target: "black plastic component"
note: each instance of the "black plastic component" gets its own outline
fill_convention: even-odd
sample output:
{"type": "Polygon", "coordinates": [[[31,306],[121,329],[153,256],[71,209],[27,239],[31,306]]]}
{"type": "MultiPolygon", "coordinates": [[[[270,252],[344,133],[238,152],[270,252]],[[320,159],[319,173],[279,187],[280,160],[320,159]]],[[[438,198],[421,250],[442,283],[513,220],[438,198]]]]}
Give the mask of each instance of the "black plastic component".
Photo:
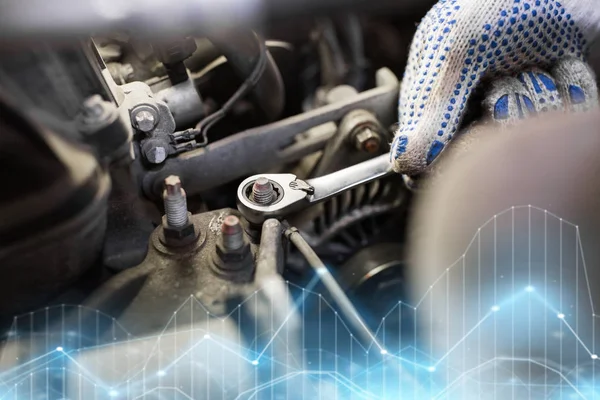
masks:
{"type": "Polygon", "coordinates": [[[153,46],[155,54],[158,60],[164,64],[168,75],[173,86],[189,79],[184,61],[194,53],[197,47],[193,38],[189,37],[185,37],[183,38],[179,38],[168,41],[156,43],[153,46]]]}

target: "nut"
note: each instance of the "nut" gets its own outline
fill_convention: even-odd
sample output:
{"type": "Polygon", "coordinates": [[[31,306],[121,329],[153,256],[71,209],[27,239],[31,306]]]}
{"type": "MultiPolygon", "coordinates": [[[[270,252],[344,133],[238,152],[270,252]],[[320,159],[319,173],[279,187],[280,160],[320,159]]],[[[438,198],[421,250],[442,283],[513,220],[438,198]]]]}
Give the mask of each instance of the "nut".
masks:
{"type": "Polygon", "coordinates": [[[382,138],[386,134],[374,113],[363,109],[356,109],[346,114],[340,123],[338,130],[348,138],[348,143],[360,151],[371,153],[375,153],[379,151],[381,147],[382,138]]]}
{"type": "Polygon", "coordinates": [[[238,254],[230,254],[224,255],[218,246],[216,251],[213,255],[212,270],[218,275],[230,279],[236,280],[240,279],[244,280],[245,276],[250,277],[254,268],[253,258],[248,245],[242,248],[247,250],[238,254]]]}
{"type": "Polygon", "coordinates": [[[381,142],[380,136],[375,132],[369,128],[364,128],[357,133],[354,140],[356,145],[357,149],[364,151],[371,154],[375,153],[379,150],[381,142]]]}
{"type": "MultiPolygon", "coordinates": [[[[238,263],[244,261],[250,253],[250,246],[247,240],[244,238],[244,243],[240,248],[233,250],[226,249],[221,242],[217,243],[216,249],[216,253],[219,259],[223,261],[223,263],[238,263]]],[[[229,267],[224,269],[230,269],[229,267]]]]}
{"type": "Polygon", "coordinates": [[[156,118],[154,114],[150,111],[146,109],[141,110],[133,112],[133,118],[134,126],[139,130],[143,132],[149,132],[153,130],[156,124],[156,118]]]}
{"type": "MultiPolygon", "coordinates": [[[[173,227],[169,226],[165,215],[162,218],[162,234],[160,238],[164,245],[178,247],[187,245],[195,241],[198,237],[198,231],[193,223],[190,222],[184,226],[180,227],[173,227]]],[[[191,217],[191,213],[188,213],[188,221],[191,217]]]]}

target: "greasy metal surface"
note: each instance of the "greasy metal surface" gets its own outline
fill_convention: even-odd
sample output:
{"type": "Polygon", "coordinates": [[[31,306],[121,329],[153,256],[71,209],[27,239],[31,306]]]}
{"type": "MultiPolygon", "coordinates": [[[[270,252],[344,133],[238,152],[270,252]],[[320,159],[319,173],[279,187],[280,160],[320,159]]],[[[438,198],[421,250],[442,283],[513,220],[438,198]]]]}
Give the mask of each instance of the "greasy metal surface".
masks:
{"type": "MultiPolygon", "coordinates": [[[[113,314],[121,314],[119,321],[132,327],[134,334],[148,333],[164,328],[173,314],[174,310],[191,297],[197,300],[213,315],[227,315],[240,300],[248,297],[264,284],[263,279],[267,279],[270,285],[280,285],[285,290],[283,281],[278,273],[282,268],[281,226],[277,221],[272,221],[263,234],[264,249],[260,251],[258,270],[254,268],[240,270],[235,274],[216,274],[214,266],[215,250],[220,238],[222,221],[228,215],[236,215],[236,210],[224,209],[192,216],[190,221],[201,230],[200,238],[189,246],[178,248],[170,248],[163,245],[160,240],[160,227],[151,235],[149,253],[141,264],[126,272],[137,280],[140,275],[146,276],[142,286],[125,284],[113,285],[110,281],[89,299],[94,307],[113,314]],[[106,308],[113,298],[132,298],[124,310],[106,308]]],[[[252,261],[259,250],[257,245],[251,244],[252,261]]],[[[113,279],[121,280],[118,275],[113,279]]]]}
{"type": "Polygon", "coordinates": [[[167,104],[178,127],[182,127],[190,124],[200,119],[204,112],[200,95],[197,92],[193,81],[190,79],[177,85],[166,88],[156,93],[155,97],[167,104]]]}
{"type": "Polygon", "coordinates": [[[276,273],[282,274],[284,265],[283,238],[282,232],[283,227],[279,221],[274,219],[266,220],[263,229],[260,244],[260,248],[257,255],[256,261],[257,267],[256,269],[258,278],[267,274],[276,273]]]}
{"type": "Polygon", "coordinates": [[[342,192],[391,174],[392,172],[388,155],[384,154],[375,158],[318,178],[310,179],[305,181],[297,180],[294,174],[271,174],[249,177],[238,186],[238,209],[249,221],[258,224],[269,218],[280,218],[309,206],[326,200],[342,192]],[[257,204],[248,198],[247,186],[261,176],[265,177],[280,186],[283,190],[277,202],[267,206],[257,204]]]}
{"type": "MultiPolygon", "coordinates": [[[[133,376],[143,367],[143,374],[162,379],[163,384],[176,375],[176,384],[181,393],[192,393],[193,398],[234,400],[259,384],[272,381],[274,376],[282,377],[294,370],[304,370],[301,348],[300,323],[293,300],[279,274],[283,253],[281,224],[273,219],[264,224],[256,271],[252,283],[243,284],[200,279],[208,269],[202,262],[209,244],[214,241],[221,216],[234,210],[223,210],[193,217],[202,224],[209,240],[180,254],[153,247],[152,253],[142,265],[119,274],[109,281],[81,307],[62,307],[59,312],[66,318],[50,326],[41,324],[45,336],[29,340],[23,335],[11,337],[3,346],[5,356],[0,361],[2,370],[14,369],[49,347],[73,345],[79,340],[81,350],[72,354],[75,363],[102,382],[115,382],[114,370],[104,366],[118,364],[118,376],[133,376]],[[229,316],[216,315],[196,299],[195,294],[207,284],[215,284],[227,291],[230,286],[228,299],[234,312],[229,316]],[[76,339],[66,339],[63,332],[81,330],[83,325],[92,334],[76,339]],[[259,370],[254,367],[251,356],[261,361],[259,370]],[[223,380],[214,378],[216,373],[223,374],[223,380]],[[122,311],[133,297],[132,306],[122,311]],[[176,306],[171,308],[161,306],[165,303],[176,306]],[[273,335],[273,327],[281,326],[273,335]],[[98,308],[108,314],[97,313],[98,308]],[[269,341],[276,335],[278,340],[269,341]]],[[[93,398],[97,390],[89,381],[73,379],[63,391],[70,398],[93,398]]],[[[268,398],[279,398],[291,392],[292,387],[277,384],[268,398]]],[[[146,388],[131,384],[126,395],[142,397],[149,392],[146,388]]],[[[118,386],[119,394],[124,393],[123,386],[118,386]]]]}
{"type": "Polygon", "coordinates": [[[384,126],[393,123],[397,104],[398,86],[385,86],[366,91],[349,100],[324,107],[270,124],[252,129],[236,134],[200,149],[192,151],[166,161],[160,170],[147,171],[143,179],[144,192],[151,197],[158,197],[162,190],[162,182],[165,177],[174,174],[180,176],[186,187],[187,195],[193,195],[239,178],[263,171],[286,162],[296,161],[316,150],[314,142],[307,146],[298,146],[295,142],[296,136],[314,127],[328,122],[341,120],[349,111],[361,108],[375,113],[384,126]],[[296,146],[294,152],[288,151],[290,146],[296,146]]]}

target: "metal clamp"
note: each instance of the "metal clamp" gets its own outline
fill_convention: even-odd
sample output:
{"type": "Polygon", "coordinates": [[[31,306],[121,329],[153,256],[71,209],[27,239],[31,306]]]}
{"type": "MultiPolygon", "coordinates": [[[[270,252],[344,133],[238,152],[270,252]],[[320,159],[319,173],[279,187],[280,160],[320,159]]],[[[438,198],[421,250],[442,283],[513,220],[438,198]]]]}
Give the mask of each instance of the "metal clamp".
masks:
{"type": "Polygon", "coordinates": [[[301,180],[292,174],[269,174],[252,176],[243,181],[238,188],[238,210],[250,223],[259,224],[270,218],[282,219],[288,215],[325,200],[345,191],[388,175],[393,174],[388,155],[382,155],[372,159],[324,176],[307,180],[301,180]],[[251,200],[252,186],[259,177],[267,178],[271,183],[276,194],[272,202],[267,205],[261,205],[251,200]]]}

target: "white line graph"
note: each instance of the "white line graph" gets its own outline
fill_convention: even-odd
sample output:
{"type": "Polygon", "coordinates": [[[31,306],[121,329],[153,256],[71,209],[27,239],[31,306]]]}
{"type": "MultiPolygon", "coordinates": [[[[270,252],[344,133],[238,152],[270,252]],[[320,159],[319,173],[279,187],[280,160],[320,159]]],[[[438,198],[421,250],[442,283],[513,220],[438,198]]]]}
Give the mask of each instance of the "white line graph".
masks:
{"type": "Polygon", "coordinates": [[[375,331],[375,340],[365,344],[357,340],[325,295],[315,291],[316,277],[305,289],[286,281],[288,289],[299,294],[291,308],[303,317],[299,354],[294,349],[287,326],[289,317],[273,322],[268,328],[254,326],[254,338],[240,340],[241,332],[235,337],[221,334],[231,322],[241,321],[242,307],[251,307],[259,291],[243,301],[227,316],[214,316],[193,296],[180,305],[162,331],[147,337],[133,337],[120,321],[97,311],[64,305],[61,310],[45,309],[16,318],[8,338],[22,350],[17,354],[5,349],[0,358],[0,366],[8,367],[0,372],[0,400],[37,398],[148,399],[176,398],[257,399],[333,398],[354,399],[422,398],[445,399],[538,399],[600,398],[600,388],[596,388],[596,321],[594,294],[578,226],[543,209],[529,205],[512,207],[493,216],[478,229],[462,255],[443,271],[413,304],[401,301],[388,311],[375,331]],[[20,327],[28,327],[51,312],[72,313],[95,317],[96,325],[42,339],[21,337],[20,327]],[[403,333],[402,322],[409,319],[416,335],[390,337],[390,328],[403,333]],[[195,322],[209,319],[211,325],[198,328],[195,322]],[[104,335],[96,333],[101,322],[108,326],[104,335]],[[77,345],[82,342],[104,342],[90,347],[77,345]]]}

